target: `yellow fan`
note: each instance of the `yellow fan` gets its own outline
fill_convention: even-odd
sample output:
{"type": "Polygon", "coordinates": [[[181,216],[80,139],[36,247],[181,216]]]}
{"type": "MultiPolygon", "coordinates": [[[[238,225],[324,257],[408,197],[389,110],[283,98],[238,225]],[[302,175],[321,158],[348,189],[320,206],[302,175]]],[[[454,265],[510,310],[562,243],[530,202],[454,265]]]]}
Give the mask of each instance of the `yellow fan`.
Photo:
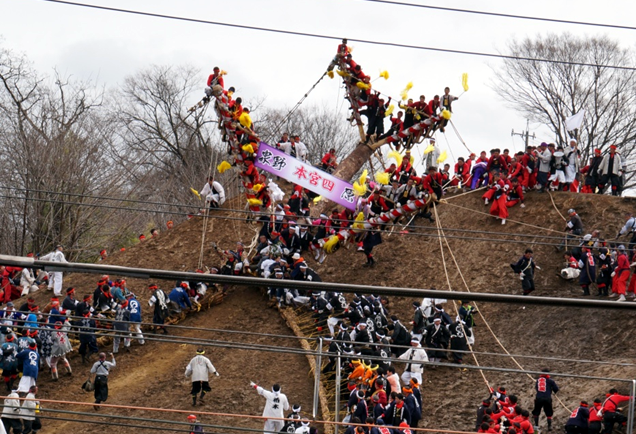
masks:
{"type": "Polygon", "coordinates": [[[259,206],[263,204],[264,203],[260,200],[255,198],[248,198],[248,202],[250,206],[259,206]]]}
{"type": "Polygon", "coordinates": [[[359,184],[356,180],[353,184],[354,194],[357,196],[362,196],[367,192],[367,188],[366,184],[359,184]]]}
{"type": "Polygon", "coordinates": [[[390,151],[387,156],[388,158],[392,158],[395,159],[397,166],[400,166],[402,162],[403,157],[396,151],[390,151]]]}
{"type": "Polygon", "coordinates": [[[356,216],[355,221],[353,224],[353,228],[359,230],[364,229],[364,223],[365,219],[364,214],[365,213],[361,212],[356,216]]]}
{"type": "Polygon", "coordinates": [[[451,112],[448,110],[443,110],[441,114],[442,118],[446,119],[444,120],[449,120],[451,117],[451,112]]]}
{"type": "Polygon", "coordinates": [[[389,173],[384,172],[380,172],[375,175],[375,180],[379,183],[383,185],[387,185],[389,183],[390,177],[389,173]]]}
{"type": "Polygon", "coordinates": [[[313,203],[316,204],[321,200],[322,200],[322,196],[318,196],[313,199],[313,203]]]}
{"type": "Polygon", "coordinates": [[[328,71],[327,74],[332,80],[334,77],[334,73],[332,69],[331,71],[328,71]]]}
{"type": "Polygon", "coordinates": [[[465,92],[469,90],[468,81],[468,75],[467,73],[463,73],[462,76],[462,84],[464,91],[465,92]]]}
{"type": "Polygon", "coordinates": [[[346,72],[341,70],[338,70],[336,71],[339,76],[344,77],[348,77],[350,74],[346,72]]]}
{"type": "Polygon", "coordinates": [[[379,76],[385,79],[386,80],[388,80],[389,76],[389,74],[387,70],[383,70],[385,71],[380,72],[379,76]]]}
{"type": "Polygon", "coordinates": [[[360,186],[366,184],[367,177],[368,175],[368,171],[365,169],[362,173],[359,179],[360,186]]]}
{"type": "Polygon", "coordinates": [[[385,114],[386,117],[390,116],[393,112],[395,108],[395,107],[392,103],[386,111],[385,114]]]}
{"type": "Polygon", "coordinates": [[[190,190],[190,191],[200,199],[201,199],[200,193],[198,191],[191,187],[190,190]]]}
{"type": "Polygon", "coordinates": [[[217,171],[222,174],[223,173],[227,170],[231,168],[231,164],[226,161],[222,161],[217,167],[217,171]]]}
{"type": "Polygon", "coordinates": [[[263,186],[262,184],[255,184],[252,188],[252,189],[254,192],[258,192],[262,190],[263,186]]]}
{"type": "Polygon", "coordinates": [[[253,154],[254,152],[254,150],[251,144],[247,144],[247,145],[242,146],[243,151],[247,152],[245,153],[253,154]]]}
{"type": "Polygon", "coordinates": [[[402,100],[407,100],[408,95],[408,91],[413,87],[413,83],[412,82],[408,82],[404,90],[400,92],[400,97],[401,95],[402,100]]]}
{"type": "Polygon", "coordinates": [[[447,151],[443,151],[440,155],[437,160],[437,163],[443,163],[447,158],[447,151]]]}
{"type": "Polygon", "coordinates": [[[425,155],[429,153],[434,151],[435,148],[432,144],[428,146],[423,152],[425,155]]]}
{"type": "Polygon", "coordinates": [[[362,81],[358,81],[356,84],[356,85],[358,88],[367,90],[371,88],[371,85],[363,82],[362,81]]]}
{"type": "Polygon", "coordinates": [[[324,245],[323,248],[326,253],[333,253],[337,247],[340,241],[337,235],[332,235],[329,239],[324,245]]]}

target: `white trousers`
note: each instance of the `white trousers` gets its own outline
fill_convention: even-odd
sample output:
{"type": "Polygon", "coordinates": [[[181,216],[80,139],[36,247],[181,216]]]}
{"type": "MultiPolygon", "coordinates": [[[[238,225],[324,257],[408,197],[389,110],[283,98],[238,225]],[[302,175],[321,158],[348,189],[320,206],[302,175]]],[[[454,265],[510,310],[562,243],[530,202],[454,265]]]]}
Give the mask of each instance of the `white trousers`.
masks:
{"type": "Polygon", "coordinates": [[[282,429],[284,425],[284,421],[280,420],[266,420],[265,424],[264,425],[264,434],[278,434],[282,429]]]}
{"type": "Polygon", "coordinates": [[[408,371],[404,371],[401,377],[403,384],[407,385],[410,383],[410,379],[412,378],[416,378],[418,380],[418,384],[422,385],[422,374],[420,373],[416,373],[408,371]]]}

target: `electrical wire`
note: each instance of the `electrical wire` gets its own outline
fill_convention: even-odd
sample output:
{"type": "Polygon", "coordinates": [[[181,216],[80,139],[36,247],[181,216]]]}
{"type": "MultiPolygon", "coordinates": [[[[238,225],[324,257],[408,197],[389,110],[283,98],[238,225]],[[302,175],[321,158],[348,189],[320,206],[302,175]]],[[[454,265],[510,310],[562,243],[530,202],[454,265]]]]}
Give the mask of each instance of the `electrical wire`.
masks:
{"type": "MultiPolygon", "coordinates": [[[[171,207],[182,208],[190,208],[194,210],[199,210],[203,207],[197,205],[181,204],[140,200],[133,200],[111,197],[106,197],[84,194],[58,192],[46,190],[28,189],[24,188],[0,186],[0,189],[16,191],[24,191],[45,193],[53,195],[89,198],[100,201],[110,201],[127,202],[171,207]]],[[[527,234],[516,232],[506,232],[474,230],[459,228],[445,228],[444,231],[453,232],[478,233],[484,234],[508,236],[512,235],[522,237],[562,240],[562,236],[553,236],[545,235],[527,234]]],[[[256,212],[243,209],[233,209],[224,207],[217,210],[221,211],[246,214],[251,215],[272,217],[272,212],[256,212]]],[[[330,221],[341,223],[354,223],[355,219],[347,219],[331,218],[330,221]]],[[[411,225],[410,228],[417,228],[436,232],[436,228],[427,226],[415,225],[411,225]]],[[[471,193],[478,190],[471,190],[473,191],[451,196],[445,198],[446,201],[462,195],[471,193]]],[[[0,197],[23,200],[31,200],[27,197],[1,196],[0,197]]],[[[93,204],[85,204],[82,202],[68,202],[71,204],[76,204],[80,206],[90,206],[93,204]]],[[[166,211],[141,209],[139,211],[161,213],[166,211]]],[[[123,207],[118,209],[131,210],[137,209],[130,207],[123,207]]],[[[576,238],[581,238],[584,236],[571,235],[576,238]]],[[[38,201],[42,201],[46,199],[38,199],[38,201]]],[[[552,231],[551,229],[543,228],[543,229],[552,231]]],[[[182,212],[178,215],[184,215],[182,212]]]]}
{"type": "MultiPolygon", "coordinates": [[[[0,195],[0,198],[24,200],[37,202],[58,203],[70,205],[89,207],[124,210],[133,212],[156,213],[193,217],[193,214],[170,211],[166,211],[147,209],[122,207],[96,204],[90,204],[66,201],[48,199],[26,198],[15,196],[0,195]]],[[[549,242],[518,240],[502,238],[470,237],[464,236],[451,236],[450,234],[447,238],[464,240],[469,241],[494,242],[521,244],[526,244],[552,246],[558,246],[561,242],[549,242]]],[[[409,231],[400,235],[419,236],[429,238],[438,238],[440,235],[413,231],[409,231]]],[[[215,215],[210,214],[209,218],[245,222],[245,218],[215,215]]],[[[539,235],[531,235],[525,234],[519,235],[502,233],[502,236],[517,236],[524,237],[543,238],[539,235]]],[[[356,229],[356,232],[373,232],[378,230],[375,228],[371,228],[363,229],[356,229]]],[[[531,226],[535,226],[519,222],[508,220],[512,223],[516,223],[531,226]]],[[[539,228],[543,230],[557,232],[547,228],[539,228]]],[[[552,238],[562,240],[564,237],[549,237],[552,238]]],[[[422,226],[410,226],[415,227],[430,229],[422,226]]],[[[470,210],[479,213],[486,214],[476,210],[470,210]]]]}
{"type": "MultiPolygon", "coordinates": [[[[636,364],[621,362],[599,361],[584,359],[575,359],[502,353],[421,347],[426,350],[443,351],[449,353],[455,353],[476,354],[488,356],[523,358],[529,359],[544,360],[573,363],[619,366],[636,366],[636,364]]],[[[174,324],[163,324],[162,326],[170,329],[201,332],[202,331],[220,334],[239,334],[245,336],[265,337],[271,339],[308,340],[318,341],[319,338],[309,336],[281,335],[248,331],[219,329],[178,325],[174,324]]],[[[134,336],[134,332],[124,332],[106,328],[94,327],[85,327],[75,323],[69,333],[80,333],[84,331],[105,332],[98,335],[102,336],[128,338],[133,341],[141,339],[134,336]]],[[[189,344],[196,345],[203,342],[237,344],[244,345],[244,341],[218,340],[211,340],[207,338],[195,338],[185,336],[189,344]]],[[[153,337],[154,341],[170,343],[176,342],[171,338],[179,335],[166,335],[144,332],[144,340],[148,336],[153,337]]],[[[96,322],[107,323],[122,322],[111,318],[92,317],[96,322]]],[[[409,349],[410,346],[391,344],[383,344],[386,348],[409,349]]],[[[43,325],[38,327],[26,327],[21,324],[17,327],[34,330],[52,330],[43,325]]],[[[350,341],[324,338],[325,342],[350,343],[350,341]]],[[[133,324],[150,327],[157,325],[153,323],[142,322],[133,324]]],[[[74,320],[86,319],[80,316],[69,315],[65,317],[74,320]]],[[[246,343],[259,348],[267,348],[270,346],[254,343],[246,343]]],[[[60,316],[48,313],[39,313],[44,317],[60,316]]],[[[304,355],[316,355],[313,353],[300,353],[304,355]]]]}
{"type": "Polygon", "coordinates": [[[625,30],[636,30],[636,27],[630,26],[612,24],[588,22],[541,17],[519,15],[473,10],[436,6],[403,2],[383,0],[360,0],[365,2],[379,3],[391,5],[412,7],[451,12],[456,12],[470,14],[475,14],[479,15],[518,19],[551,22],[555,23],[601,27],[625,30]]]}
{"type": "MultiPolygon", "coordinates": [[[[254,30],[288,35],[309,37],[333,40],[341,40],[342,38],[337,36],[270,28],[206,20],[140,11],[96,5],[60,0],[40,0],[45,2],[75,6],[93,9],[137,15],[211,25],[242,29],[247,30],[254,30]]],[[[361,43],[385,46],[456,54],[494,58],[567,65],[592,67],[596,68],[600,67],[612,69],[636,71],[636,67],[632,67],[616,65],[603,65],[580,62],[573,62],[569,61],[537,58],[471,51],[414,45],[354,38],[348,38],[349,41],[361,43]]]]}

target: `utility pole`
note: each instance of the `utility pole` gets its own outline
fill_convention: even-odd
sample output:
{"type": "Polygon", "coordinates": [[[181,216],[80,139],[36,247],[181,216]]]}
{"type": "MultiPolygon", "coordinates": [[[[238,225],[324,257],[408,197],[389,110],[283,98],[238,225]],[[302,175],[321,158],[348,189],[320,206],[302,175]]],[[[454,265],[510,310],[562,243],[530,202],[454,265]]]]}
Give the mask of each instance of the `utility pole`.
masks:
{"type": "Polygon", "coordinates": [[[513,128],[511,135],[513,137],[516,135],[520,136],[523,139],[525,139],[525,146],[524,151],[529,145],[529,138],[535,139],[536,137],[534,131],[530,136],[529,129],[529,120],[527,120],[526,130],[519,133],[516,133],[513,128]]]}

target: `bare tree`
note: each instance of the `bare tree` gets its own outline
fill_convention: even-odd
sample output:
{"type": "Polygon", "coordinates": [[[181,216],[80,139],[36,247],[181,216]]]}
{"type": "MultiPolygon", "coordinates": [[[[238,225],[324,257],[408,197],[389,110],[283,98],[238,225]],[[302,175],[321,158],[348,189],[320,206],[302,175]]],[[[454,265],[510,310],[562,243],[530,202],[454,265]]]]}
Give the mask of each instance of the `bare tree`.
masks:
{"type": "MultiPolygon", "coordinates": [[[[491,86],[510,106],[532,121],[546,125],[552,130],[559,144],[565,144],[570,136],[577,134],[583,161],[587,161],[595,147],[603,150],[613,143],[618,146],[623,157],[630,161],[634,160],[633,142],[636,138],[636,74],[633,50],[621,48],[618,42],[605,36],[580,38],[566,33],[559,35],[553,34],[509,42],[506,54],[513,56],[553,60],[568,63],[551,63],[510,59],[504,59],[503,67],[495,69],[497,76],[491,86]],[[585,109],[585,119],[580,131],[566,132],[565,119],[585,109]],[[584,66],[579,64],[592,64],[597,66],[584,66]],[[611,67],[617,66],[625,69],[611,67]]],[[[627,175],[629,181],[635,176],[633,172],[627,175]]]]}
{"type": "Polygon", "coordinates": [[[10,239],[11,243],[1,243],[12,253],[25,253],[25,249],[40,251],[51,249],[58,242],[65,244],[72,259],[84,258],[98,251],[106,240],[104,234],[109,230],[120,230],[127,226],[118,224],[111,211],[87,206],[77,206],[68,202],[79,202],[89,206],[91,199],[83,195],[105,195],[120,191],[116,187],[120,175],[109,156],[109,142],[104,121],[98,114],[103,92],[90,84],[67,79],[56,73],[53,77],[39,77],[25,58],[0,48],[0,151],[4,163],[0,169],[0,186],[5,194],[2,221],[11,223],[4,226],[3,236],[10,239]],[[57,192],[71,193],[78,196],[61,195],[57,192]],[[15,201],[16,196],[26,198],[15,201]]]}
{"type": "Polygon", "coordinates": [[[113,116],[120,126],[119,160],[125,165],[136,168],[133,182],[137,197],[173,203],[194,203],[188,187],[200,187],[215,161],[220,162],[220,141],[213,136],[217,126],[208,107],[191,112],[187,109],[202,96],[203,81],[198,71],[190,67],[153,66],[126,79],[113,103],[113,116]]]}

